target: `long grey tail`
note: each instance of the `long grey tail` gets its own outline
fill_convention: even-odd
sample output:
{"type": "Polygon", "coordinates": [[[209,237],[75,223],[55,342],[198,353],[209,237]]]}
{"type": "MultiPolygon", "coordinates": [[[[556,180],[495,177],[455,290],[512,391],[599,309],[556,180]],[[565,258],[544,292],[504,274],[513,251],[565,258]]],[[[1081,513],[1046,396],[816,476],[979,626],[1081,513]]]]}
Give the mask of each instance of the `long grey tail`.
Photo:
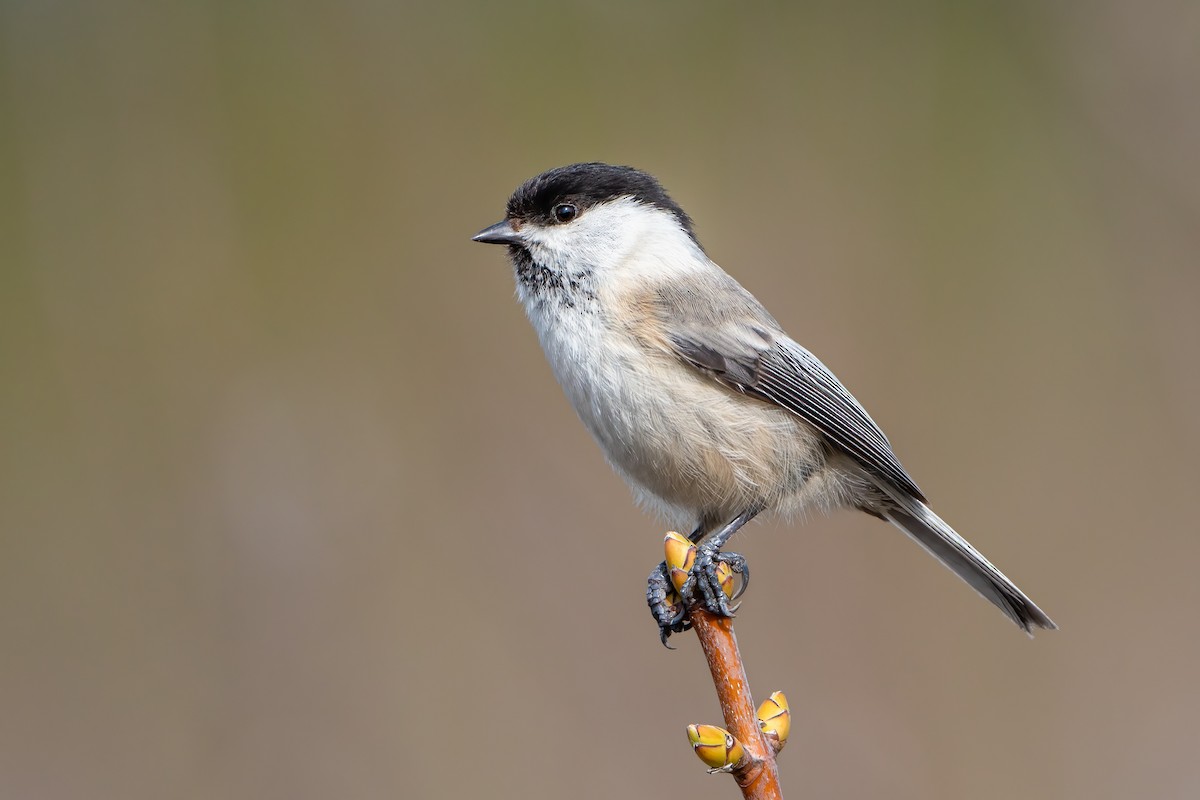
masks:
{"type": "Polygon", "coordinates": [[[1032,628],[1056,629],[1057,625],[1010,580],[927,506],[916,499],[911,499],[903,509],[893,507],[885,511],[888,520],[902,530],[985,598],[994,604],[1019,626],[1032,636],[1032,628]]]}

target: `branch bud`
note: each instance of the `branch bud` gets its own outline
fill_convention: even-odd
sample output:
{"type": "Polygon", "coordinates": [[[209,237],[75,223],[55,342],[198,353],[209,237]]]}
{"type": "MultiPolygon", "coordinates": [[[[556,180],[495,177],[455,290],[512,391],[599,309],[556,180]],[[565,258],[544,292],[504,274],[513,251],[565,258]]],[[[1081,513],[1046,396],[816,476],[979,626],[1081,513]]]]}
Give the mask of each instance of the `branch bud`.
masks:
{"type": "Polygon", "coordinates": [[[717,726],[692,724],[687,727],[687,735],[695,753],[710,768],[708,773],[731,772],[745,759],[745,752],[741,743],[728,731],[717,726]]]}
{"type": "Polygon", "coordinates": [[[783,692],[776,691],[758,707],[756,714],[760,728],[776,753],[782,750],[790,734],[790,712],[787,700],[783,692]]]}
{"type": "Polygon", "coordinates": [[[678,590],[683,586],[695,561],[697,548],[690,540],[676,532],[669,532],[664,539],[665,559],[672,584],[678,590]]]}

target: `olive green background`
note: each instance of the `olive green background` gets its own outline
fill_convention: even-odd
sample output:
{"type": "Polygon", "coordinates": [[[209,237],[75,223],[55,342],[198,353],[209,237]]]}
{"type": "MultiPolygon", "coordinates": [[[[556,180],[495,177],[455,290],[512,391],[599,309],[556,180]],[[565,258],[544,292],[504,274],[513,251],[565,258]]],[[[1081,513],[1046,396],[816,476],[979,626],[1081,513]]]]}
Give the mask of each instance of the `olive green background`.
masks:
{"type": "Polygon", "coordinates": [[[705,246],[846,382],[882,426],[935,507],[1035,598],[1063,627],[1031,641],[894,530],[862,514],[756,524],[737,540],[755,574],[737,629],[756,694],[784,688],[793,704],[793,738],[780,763],[788,796],[818,798],[1193,798],[1200,792],[1200,590],[1196,581],[1200,306],[1200,6],[1188,2],[560,3],[5,2],[0,16],[0,795],[13,798],[571,798],[736,796],[729,778],[708,777],[685,745],[684,725],[720,717],[695,641],[664,651],[642,603],[643,577],[660,557],[661,524],[638,511],[568,408],[516,303],[503,250],[471,243],[522,179],[559,163],[600,159],[652,170],[694,217],[705,246]]]}

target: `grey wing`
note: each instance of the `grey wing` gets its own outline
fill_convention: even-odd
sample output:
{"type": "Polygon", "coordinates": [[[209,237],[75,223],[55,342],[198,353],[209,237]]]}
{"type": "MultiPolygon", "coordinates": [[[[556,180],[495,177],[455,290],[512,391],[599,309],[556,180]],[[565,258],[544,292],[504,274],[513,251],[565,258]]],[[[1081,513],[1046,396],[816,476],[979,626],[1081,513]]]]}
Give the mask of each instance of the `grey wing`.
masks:
{"type": "Polygon", "coordinates": [[[690,324],[669,326],[668,338],[678,355],[693,366],[711,374],[723,383],[746,394],[775,404],[796,414],[825,435],[832,445],[851,457],[874,477],[922,501],[926,498],[898,461],[885,435],[839,380],[810,352],[774,328],[774,321],[763,311],[764,321],[760,323],[740,322],[727,319],[714,325],[690,324]]]}

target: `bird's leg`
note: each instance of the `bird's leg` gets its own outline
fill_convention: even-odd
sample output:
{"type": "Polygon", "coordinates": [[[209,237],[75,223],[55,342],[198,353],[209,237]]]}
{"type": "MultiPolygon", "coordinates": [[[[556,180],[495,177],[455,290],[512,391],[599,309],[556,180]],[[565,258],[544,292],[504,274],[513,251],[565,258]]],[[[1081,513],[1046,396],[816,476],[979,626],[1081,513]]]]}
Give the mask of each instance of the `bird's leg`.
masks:
{"type": "Polygon", "coordinates": [[[730,600],[724,593],[717,575],[717,564],[724,563],[736,574],[741,575],[741,585],[731,600],[735,600],[744,592],[749,580],[748,564],[743,556],[737,553],[721,553],[721,549],[738,530],[757,515],[761,509],[753,508],[741,513],[724,527],[699,545],[694,566],[679,593],[686,605],[693,601],[698,587],[704,607],[712,614],[727,617],[734,616],[729,604],[730,600]]]}

